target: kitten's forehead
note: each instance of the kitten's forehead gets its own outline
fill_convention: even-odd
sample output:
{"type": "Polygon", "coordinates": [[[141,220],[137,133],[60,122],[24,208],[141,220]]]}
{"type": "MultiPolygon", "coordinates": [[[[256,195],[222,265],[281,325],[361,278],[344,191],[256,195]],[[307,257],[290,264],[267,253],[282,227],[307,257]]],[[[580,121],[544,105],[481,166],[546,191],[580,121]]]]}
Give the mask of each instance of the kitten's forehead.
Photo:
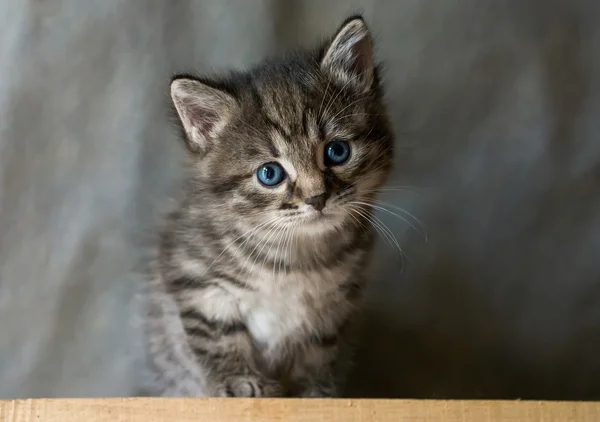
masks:
{"type": "Polygon", "coordinates": [[[258,80],[255,83],[256,90],[262,107],[262,111],[267,117],[273,121],[281,123],[287,123],[291,126],[291,121],[298,123],[297,121],[304,111],[307,105],[307,99],[306,91],[291,78],[286,79],[280,77],[270,81],[258,80]]]}
{"type": "Polygon", "coordinates": [[[253,85],[255,101],[254,105],[260,108],[259,112],[263,115],[267,123],[287,137],[298,136],[307,136],[307,120],[312,114],[314,91],[312,85],[302,84],[298,81],[298,75],[291,75],[287,78],[283,75],[273,75],[269,78],[263,77],[256,80],[253,85]]]}
{"type": "Polygon", "coordinates": [[[240,125],[245,127],[250,142],[245,145],[251,148],[256,147],[261,154],[268,153],[272,158],[287,157],[294,160],[305,158],[307,149],[311,150],[321,141],[316,114],[314,97],[315,93],[311,86],[298,82],[298,75],[285,76],[271,73],[269,77],[262,75],[253,79],[243,87],[244,93],[241,99],[242,112],[240,125]]]}

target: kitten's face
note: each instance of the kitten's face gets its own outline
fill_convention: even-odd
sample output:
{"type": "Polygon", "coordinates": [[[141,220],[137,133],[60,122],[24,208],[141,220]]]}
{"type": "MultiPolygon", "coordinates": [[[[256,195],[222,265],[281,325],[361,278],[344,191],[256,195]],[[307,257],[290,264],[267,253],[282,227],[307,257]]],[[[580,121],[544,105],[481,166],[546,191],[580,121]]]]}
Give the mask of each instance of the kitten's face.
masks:
{"type": "Polygon", "coordinates": [[[359,224],[365,217],[365,210],[390,170],[393,151],[393,136],[389,127],[371,54],[370,36],[361,19],[345,23],[327,49],[314,55],[303,55],[287,61],[266,64],[247,74],[241,74],[216,82],[175,79],[174,102],[185,126],[189,147],[196,152],[195,175],[203,189],[200,199],[212,203],[212,211],[249,225],[278,226],[292,226],[303,229],[297,232],[316,233],[339,229],[349,224],[359,224]]]}

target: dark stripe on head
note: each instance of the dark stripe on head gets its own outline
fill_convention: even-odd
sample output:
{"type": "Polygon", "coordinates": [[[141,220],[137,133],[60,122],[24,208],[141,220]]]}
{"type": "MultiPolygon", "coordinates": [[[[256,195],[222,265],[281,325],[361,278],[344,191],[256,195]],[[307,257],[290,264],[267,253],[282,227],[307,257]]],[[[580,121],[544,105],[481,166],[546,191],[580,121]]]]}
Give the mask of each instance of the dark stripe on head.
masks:
{"type": "Polygon", "coordinates": [[[269,138],[267,139],[269,150],[272,156],[276,158],[280,158],[280,153],[277,149],[271,138],[269,138]]]}
{"type": "Polygon", "coordinates": [[[250,93],[254,101],[256,108],[262,113],[260,114],[264,114],[264,103],[257,88],[254,83],[249,83],[250,93]]]}
{"type": "Polygon", "coordinates": [[[268,123],[270,125],[287,141],[291,143],[291,133],[287,130],[278,122],[277,122],[265,114],[265,116],[264,116],[268,123]]]}
{"type": "Polygon", "coordinates": [[[244,174],[240,174],[231,176],[225,179],[218,180],[213,183],[211,187],[211,191],[217,194],[221,194],[234,191],[239,188],[241,182],[251,177],[253,177],[254,173],[248,173],[244,174]]]}
{"type": "Polygon", "coordinates": [[[307,109],[305,108],[302,113],[301,136],[308,137],[309,133],[308,122],[308,116],[307,109]]]}

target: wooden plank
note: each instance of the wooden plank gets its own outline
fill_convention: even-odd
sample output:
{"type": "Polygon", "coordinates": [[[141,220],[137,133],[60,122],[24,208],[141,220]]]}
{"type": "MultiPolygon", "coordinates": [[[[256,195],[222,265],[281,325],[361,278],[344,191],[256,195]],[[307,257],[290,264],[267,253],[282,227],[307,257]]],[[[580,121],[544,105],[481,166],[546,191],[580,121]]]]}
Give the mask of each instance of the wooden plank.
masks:
{"type": "Polygon", "coordinates": [[[328,422],[431,422],[435,421],[450,422],[571,422],[580,421],[587,422],[600,422],[600,403],[583,402],[469,401],[385,400],[359,400],[235,399],[197,399],[125,398],[121,399],[40,399],[30,400],[0,401],[0,422],[168,422],[255,422],[328,422]]]}

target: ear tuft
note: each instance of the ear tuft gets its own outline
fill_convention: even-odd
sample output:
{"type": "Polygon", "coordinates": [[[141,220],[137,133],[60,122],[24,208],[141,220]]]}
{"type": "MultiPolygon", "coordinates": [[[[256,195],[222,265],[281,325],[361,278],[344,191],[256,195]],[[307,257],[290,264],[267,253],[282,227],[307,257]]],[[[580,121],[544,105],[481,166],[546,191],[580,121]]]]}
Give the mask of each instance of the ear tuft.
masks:
{"type": "Polygon", "coordinates": [[[321,67],[332,74],[344,83],[351,82],[363,89],[367,90],[372,86],[374,79],[375,67],[373,53],[372,38],[369,30],[362,17],[354,17],[347,20],[340,28],[327,49],[321,61],[321,67]]]}
{"type": "Polygon", "coordinates": [[[193,79],[185,78],[175,78],[171,84],[171,98],[184,129],[188,147],[192,152],[205,154],[218,138],[219,134],[230,120],[236,100],[226,93],[193,79]]]}

